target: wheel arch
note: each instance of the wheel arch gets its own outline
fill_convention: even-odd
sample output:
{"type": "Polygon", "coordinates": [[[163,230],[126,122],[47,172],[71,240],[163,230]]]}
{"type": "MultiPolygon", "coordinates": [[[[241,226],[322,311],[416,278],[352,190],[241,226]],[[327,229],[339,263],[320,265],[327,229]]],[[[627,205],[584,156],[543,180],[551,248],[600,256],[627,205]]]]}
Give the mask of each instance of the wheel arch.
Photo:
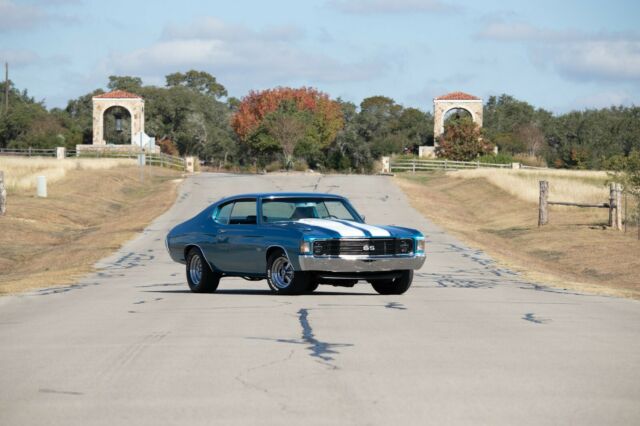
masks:
{"type": "Polygon", "coordinates": [[[202,255],[206,262],[213,271],[218,271],[218,268],[207,258],[205,253],[203,249],[197,244],[192,243],[185,245],[184,252],[184,256],[185,262],[186,262],[189,251],[194,248],[198,249],[202,255]]]}
{"type": "Polygon", "coordinates": [[[266,257],[265,259],[267,263],[269,259],[272,254],[279,251],[284,253],[287,258],[291,263],[291,258],[288,253],[285,247],[284,247],[280,245],[272,245],[267,248],[266,252],[266,257]]]}

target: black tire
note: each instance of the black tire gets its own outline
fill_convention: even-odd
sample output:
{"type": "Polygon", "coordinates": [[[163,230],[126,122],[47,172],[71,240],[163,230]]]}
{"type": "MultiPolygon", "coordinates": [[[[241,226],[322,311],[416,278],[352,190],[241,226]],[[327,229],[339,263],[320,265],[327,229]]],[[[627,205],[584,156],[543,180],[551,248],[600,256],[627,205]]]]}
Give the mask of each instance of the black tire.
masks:
{"type": "Polygon", "coordinates": [[[286,254],[282,251],[276,251],[269,256],[267,263],[267,281],[271,290],[276,294],[291,295],[298,295],[307,292],[310,284],[310,274],[300,271],[295,271],[286,254]]]}
{"type": "Polygon", "coordinates": [[[218,272],[212,271],[208,263],[201,252],[198,248],[193,248],[189,250],[186,259],[186,272],[187,280],[190,290],[195,293],[210,293],[215,292],[218,286],[221,276],[218,272]],[[199,270],[199,275],[197,272],[199,270]]]}
{"type": "Polygon", "coordinates": [[[411,286],[413,278],[413,270],[404,270],[400,272],[400,276],[393,279],[389,279],[371,280],[369,281],[376,292],[383,295],[399,295],[405,293],[411,286]]]}

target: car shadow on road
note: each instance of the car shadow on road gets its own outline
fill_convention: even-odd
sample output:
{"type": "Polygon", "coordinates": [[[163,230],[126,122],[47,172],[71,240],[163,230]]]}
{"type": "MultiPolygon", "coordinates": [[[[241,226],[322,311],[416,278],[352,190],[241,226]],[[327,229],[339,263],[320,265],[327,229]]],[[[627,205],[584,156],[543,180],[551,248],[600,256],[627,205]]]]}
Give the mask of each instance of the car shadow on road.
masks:
{"type": "MultiPolygon", "coordinates": [[[[251,295],[274,296],[281,296],[274,293],[269,290],[251,289],[220,289],[212,293],[203,293],[199,295],[209,294],[215,296],[216,294],[233,295],[251,295]]],[[[345,292],[335,291],[324,291],[320,290],[309,294],[305,294],[300,296],[378,296],[376,292],[368,293],[345,292]]],[[[191,290],[183,289],[177,290],[146,290],[143,292],[154,293],[161,293],[170,294],[187,293],[192,294],[191,290]]]]}

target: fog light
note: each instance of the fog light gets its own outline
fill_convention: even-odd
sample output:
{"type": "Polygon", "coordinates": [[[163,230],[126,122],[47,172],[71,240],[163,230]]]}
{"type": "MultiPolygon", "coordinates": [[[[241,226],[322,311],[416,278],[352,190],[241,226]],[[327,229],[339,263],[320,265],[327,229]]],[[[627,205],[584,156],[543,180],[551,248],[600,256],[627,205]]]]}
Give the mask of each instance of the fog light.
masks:
{"type": "Polygon", "coordinates": [[[308,241],[302,241],[299,248],[300,250],[300,254],[310,254],[311,252],[311,243],[308,241]]]}

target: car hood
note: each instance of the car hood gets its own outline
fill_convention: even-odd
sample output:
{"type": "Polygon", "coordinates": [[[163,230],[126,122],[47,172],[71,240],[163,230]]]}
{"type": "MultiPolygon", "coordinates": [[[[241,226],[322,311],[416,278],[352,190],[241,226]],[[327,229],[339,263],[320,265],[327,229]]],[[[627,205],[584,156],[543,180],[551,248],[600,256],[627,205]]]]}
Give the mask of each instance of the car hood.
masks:
{"type": "Polygon", "coordinates": [[[420,232],[416,230],[402,227],[372,225],[344,220],[324,219],[303,219],[293,222],[284,222],[273,225],[281,227],[287,228],[301,232],[305,237],[314,238],[406,238],[420,236],[420,232]]]}

